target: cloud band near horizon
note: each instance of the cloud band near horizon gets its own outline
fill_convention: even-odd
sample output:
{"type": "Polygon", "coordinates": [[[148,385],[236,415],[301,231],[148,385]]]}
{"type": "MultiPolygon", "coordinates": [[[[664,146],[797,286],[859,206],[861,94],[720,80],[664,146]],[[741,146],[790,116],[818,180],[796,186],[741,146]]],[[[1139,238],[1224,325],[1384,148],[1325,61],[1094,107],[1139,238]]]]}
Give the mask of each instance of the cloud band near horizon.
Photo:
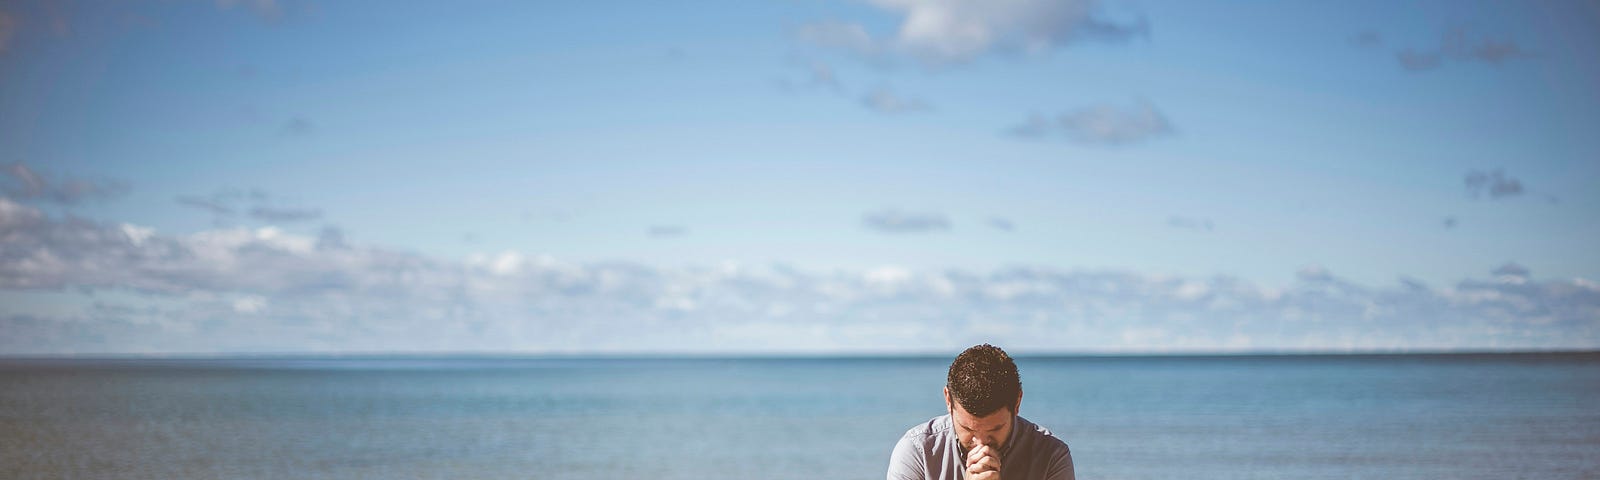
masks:
{"type": "Polygon", "coordinates": [[[949,349],[976,342],[1000,343],[1022,351],[1116,352],[1313,350],[1600,349],[1600,283],[1584,278],[1535,280],[1525,267],[1499,267],[1490,278],[1466,280],[1438,289],[1411,280],[1380,287],[1352,284],[1317,266],[1301,269],[1296,283],[1281,287],[1261,286],[1232,277],[1188,278],[1123,271],[1074,271],[1036,265],[983,271],[915,271],[892,267],[858,270],[808,271],[780,265],[666,268],[623,262],[575,263],[513,251],[454,260],[348,243],[336,228],[316,239],[271,228],[213,230],[173,236],[134,225],[53,218],[33,207],[0,198],[0,293],[14,299],[65,298],[67,302],[19,301],[0,318],[0,354],[347,352],[892,352],[949,349]]]}

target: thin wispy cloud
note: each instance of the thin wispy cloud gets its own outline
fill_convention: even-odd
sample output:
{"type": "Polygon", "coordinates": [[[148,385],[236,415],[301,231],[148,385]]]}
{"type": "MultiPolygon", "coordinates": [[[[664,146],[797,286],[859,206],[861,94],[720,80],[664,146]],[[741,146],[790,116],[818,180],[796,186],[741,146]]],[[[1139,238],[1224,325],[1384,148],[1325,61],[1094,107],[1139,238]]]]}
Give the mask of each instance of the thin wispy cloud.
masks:
{"type": "Polygon", "coordinates": [[[1067,113],[1061,116],[1059,120],[1061,127],[1070,138],[1083,143],[1119,145],[1139,142],[1158,137],[1172,134],[1174,130],[1167,118],[1148,103],[1141,103],[1132,107],[1121,107],[1106,105],[1087,108],[1067,113]]]}
{"type": "Polygon", "coordinates": [[[843,87],[836,76],[833,68],[825,62],[818,60],[810,60],[806,65],[809,76],[807,84],[814,87],[823,88],[837,92],[843,91],[843,87]]]}
{"type": "Polygon", "coordinates": [[[1435,51],[1417,51],[1408,49],[1396,52],[1396,59],[1404,70],[1413,72],[1431,70],[1441,65],[1443,57],[1442,53],[1435,51]]]}
{"type": "Polygon", "coordinates": [[[1007,129],[1007,133],[1020,138],[1039,139],[1061,136],[1076,143],[1114,146],[1135,144],[1174,134],[1176,130],[1166,116],[1147,102],[1140,102],[1131,106],[1123,106],[1106,104],[1088,107],[1066,112],[1052,118],[1036,113],[1031,115],[1020,124],[1007,129]]]}
{"type": "Polygon", "coordinates": [[[1437,47],[1419,48],[1405,48],[1395,51],[1395,57],[1402,69],[1412,72],[1422,72],[1437,69],[1448,61],[1462,63],[1481,63],[1498,66],[1514,60],[1536,58],[1535,54],[1526,50],[1513,40],[1492,38],[1470,29],[1457,27],[1444,33],[1437,47]]]}
{"type": "Polygon", "coordinates": [[[887,233],[921,233],[942,232],[950,230],[951,225],[947,216],[943,214],[930,212],[913,212],[894,209],[887,209],[864,214],[862,218],[862,225],[872,230],[887,233]]]}
{"type": "Polygon", "coordinates": [[[1510,277],[1520,279],[1526,279],[1531,273],[1529,269],[1514,262],[1509,262],[1494,269],[1491,273],[1499,277],[1510,277]]]}
{"type": "Polygon", "coordinates": [[[877,112],[889,114],[898,114],[927,111],[932,108],[929,104],[919,99],[904,97],[886,88],[881,87],[872,90],[861,97],[860,102],[862,106],[877,112]]]}
{"type": "Polygon", "coordinates": [[[1181,216],[1170,216],[1167,220],[1167,225],[1175,228],[1194,231],[1209,232],[1214,230],[1214,224],[1210,219],[1204,218],[1197,218],[1181,216]]]}
{"type": "Polygon", "coordinates": [[[323,214],[320,209],[304,207],[289,207],[276,204],[271,195],[263,190],[253,188],[248,190],[242,189],[221,189],[209,195],[180,195],[175,198],[176,203],[182,206],[203,211],[211,214],[215,223],[225,224],[234,219],[242,212],[247,218],[270,223],[289,223],[310,221],[320,219],[323,214]]]}
{"type": "Polygon", "coordinates": [[[821,47],[847,51],[866,56],[878,55],[880,46],[861,24],[836,21],[823,21],[802,25],[796,29],[795,36],[804,42],[821,47]]]}
{"type": "Polygon", "coordinates": [[[803,71],[804,75],[801,79],[785,78],[778,79],[777,84],[783,90],[792,92],[809,91],[825,91],[838,94],[845,94],[847,90],[837,76],[833,67],[827,62],[813,58],[793,58],[790,63],[803,71]]]}
{"type": "Polygon", "coordinates": [[[216,0],[216,4],[220,9],[227,10],[238,9],[248,11],[264,21],[274,23],[281,21],[286,13],[285,6],[277,0],[216,0]]]}
{"type": "Polygon", "coordinates": [[[1402,275],[1399,279],[1400,284],[1408,290],[1414,292],[1428,292],[1432,290],[1426,283],[1418,279],[1411,277],[1402,275]]]}
{"type": "Polygon", "coordinates": [[[1557,195],[1528,189],[1519,179],[1512,177],[1502,169],[1497,168],[1493,170],[1472,170],[1465,175],[1464,180],[1468,197],[1476,200],[1480,199],[1499,200],[1507,198],[1526,196],[1542,199],[1547,204],[1556,205],[1561,203],[1561,197],[1557,195]]]}
{"type": "Polygon", "coordinates": [[[9,48],[9,45],[17,30],[17,21],[12,15],[4,11],[0,11],[0,54],[6,53],[9,48]]]}
{"type": "Polygon", "coordinates": [[[1319,283],[1329,282],[1335,280],[1330,271],[1324,267],[1319,265],[1308,265],[1296,271],[1296,278],[1304,282],[1319,283]]]}
{"type": "Polygon", "coordinates": [[[1038,113],[1032,113],[1021,124],[1008,128],[1005,132],[1018,137],[1033,139],[1042,138],[1055,132],[1058,127],[1050,118],[1038,113]]]}
{"type": "Polygon", "coordinates": [[[267,202],[269,195],[265,192],[258,189],[243,190],[239,189],[220,189],[208,195],[178,195],[174,200],[180,205],[205,211],[219,217],[226,217],[234,215],[246,202],[260,204],[267,202]]]}
{"type": "Polygon", "coordinates": [[[250,217],[269,222],[300,222],[320,219],[323,213],[319,209],[301,208],[286,208],[259,206],[250,209],[250,217]]]}
{"type": "Polygon", "coordinates": [[[1384,46],[1384,40],[1380,32],[1369,30],[1365,30],[1351,37],[1350,41],[1352,45],[1363,48],[1378,48],[1384,46]]]}
{"type": "MultiPolygon", "coordinates": [[[[806,76],[800,79],[782,78],[777,81],[778,87],[787,92],[823,91],[846,97],[855,95],[838,77],[833,67],[826,62],[815,59],[798,59],[790,62],[803,68],[806,76]]],[[[885,86],[879,86],[861,93],[856,99],[856,103],[862,107],[883,114],[902,114],[928,111],[933,109],[929,103],[921,99],[908,97],[885,86]]]]}
{"type": "Polygon", "coordinates": [[[315,245],[316,250],[336,250],[348,248],[343,230],[339,226],[328,225],[319,230],[315,245]]]}
{"type": "Polygon", "coordinates": [[[679,237],[687,234],[688,230],[686,227],[675,225],[654,225],[647,228],[647,233],[650,237],[657,238],[662,238],[679,237]]]}
{"type": "Polygon", "coordinates": [[[522,223],[545,222],[568,222],[572,220],[574,216],[573,212],[562,210],[546,210],[538,212],[525,209],[520,213],[519,218],[522,223]]]}
{"type": "Polygon", "coordinates": [[[309,135],[315,131],[315,127],[312,122],[303,117],[296,116],[286,121],[281,127],[279,131],[280,135],[287,136],[298,136],[309,135]]]}
{"type": "Polygon", "coordinates": [[[841,91],[845,90],[845,86],[838,84],[838,78],[834,74],[834,67],[830,67],[826,62],[818,61],[812,61],[805,66],[811,71],[810,85],[819,86],[828,90],[837,91],[841,91]]]}
{"type": "Polygon", "coordinates": [[[76,205],[85,201],[102,201],[120,197],[128,192],[127,184],[112,180],[92,180],[77,178],[66,178],[56,181],[21,162],[15,162],[5,165],[6,181],[0,185],[0,191],[9,197],[19,200],[48,202],[63,205],[76,205]]]}
{"type": "Polygon", "coordinates": [[[219,217],[230,216],[235,213],[234,208],[215,197],[210,197],[186,195],[176,197],[176,202],[183,206],[199,209],[207,212],[219,217]]]}
{"type": "Polygon", "coordinates": [[[1487,197],[1491,200],[1497,200],[1504,198],[1518,196],[1524,193],[1524,187],[1520,181],[1505,174],[1501,168],[1490,171],[1469,171],[1465,176],[1464,181],[1469,197],[1476,199],[1487,197]]]}
{"type": "Polygon", "coordinates": [[[1014,222],[1008,218],[1000,217],[990,217],[986,219],[985,223],[994,229],[1009,232],[1014,232],[1017,228],[1014,222]]]}

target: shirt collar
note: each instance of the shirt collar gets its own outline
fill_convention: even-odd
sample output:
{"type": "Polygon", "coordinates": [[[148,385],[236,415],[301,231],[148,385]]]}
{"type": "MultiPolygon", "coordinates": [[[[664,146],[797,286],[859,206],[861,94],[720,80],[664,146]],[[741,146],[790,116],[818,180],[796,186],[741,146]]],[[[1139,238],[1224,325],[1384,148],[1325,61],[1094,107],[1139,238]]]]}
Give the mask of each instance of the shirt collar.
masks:
{"type": "Polygon", "coordinates": [[[1019,436],[1018,432],[1022,427],[1022,420],[1020,416],[1013,414],[1013,424],[1007,440],[1000,451],[1001,459],[1008,457],[1009,452],[1013,450],[1016,444],[1016,441],[1019,436]]]}

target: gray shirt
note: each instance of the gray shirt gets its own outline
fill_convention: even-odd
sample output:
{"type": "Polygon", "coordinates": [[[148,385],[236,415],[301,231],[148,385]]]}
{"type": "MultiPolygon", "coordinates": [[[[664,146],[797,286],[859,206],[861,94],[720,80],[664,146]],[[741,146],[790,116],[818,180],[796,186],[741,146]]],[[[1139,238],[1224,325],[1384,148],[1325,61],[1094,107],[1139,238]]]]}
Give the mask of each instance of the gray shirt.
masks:
{"type": "MultiPolygon", "coordinates": [[[[887,476],[887,480],[962,480],[965,463],[958,446],[949,415],[941,415],[908,430],[896,445],[891,455],[887,476]]],[[[1002,480],[1075,480],[1073,465],[1068,445],[1043,428],[1017,415],[1011,434],[1000,452],[1002,480]]]]}

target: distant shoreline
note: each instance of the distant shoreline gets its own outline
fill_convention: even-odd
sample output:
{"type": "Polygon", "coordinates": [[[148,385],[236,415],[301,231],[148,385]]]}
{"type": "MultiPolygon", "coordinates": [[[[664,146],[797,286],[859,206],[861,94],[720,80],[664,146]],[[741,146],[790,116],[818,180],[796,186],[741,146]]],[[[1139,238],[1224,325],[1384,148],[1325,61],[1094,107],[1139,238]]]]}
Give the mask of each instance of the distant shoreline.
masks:
{"type": "MultiPolygon", "coordinates": [[[[0,363],[43,361],[91,362],[102,361],[298,361],[331,361],[342,360],[365,361],[533,361],[556,360],[618,360],[622,361],[665,360],[898,360],[947,359],[951,353],[798,353],[794,352],[774,353],[750,352],[711,353],[671,352],[533,353],[499,352],[371,352],[349,353],[323,352],[282,352],[278,353],[172,353],[150,354],[115,353],[71,354],[0,354],[0,363]]],[[[1230,352],[1080,352],[1020,353],[1014,356],[1021,360],[1117,359],[1222,359],[1283,358],[1446,358],[1497,357],[1600,357],[1600,350],[1438,350],[1416,351],[1252,351],[1230,352]]]]}

